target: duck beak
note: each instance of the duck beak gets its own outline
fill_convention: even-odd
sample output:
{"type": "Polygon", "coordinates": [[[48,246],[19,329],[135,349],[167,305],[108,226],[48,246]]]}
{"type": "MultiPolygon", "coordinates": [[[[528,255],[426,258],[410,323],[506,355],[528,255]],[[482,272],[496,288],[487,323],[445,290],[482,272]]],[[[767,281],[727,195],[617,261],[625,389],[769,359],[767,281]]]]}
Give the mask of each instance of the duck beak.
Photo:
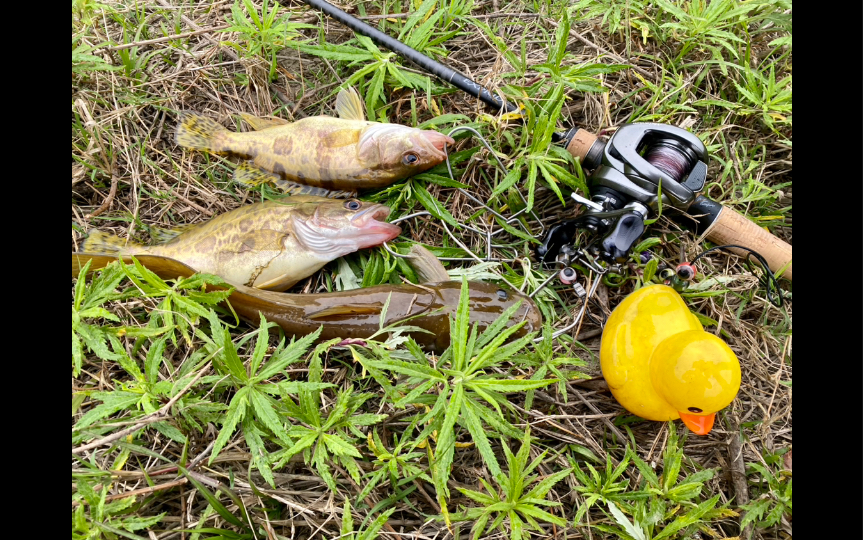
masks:
{"type": "Polygon", "coordinates": [[[705,435],[709,433],[713,426],[715,417],[715,412],[708,415],[696,415],[679,412],[680,417],[686,426],[688,428],[697,435],[705,435]]]}

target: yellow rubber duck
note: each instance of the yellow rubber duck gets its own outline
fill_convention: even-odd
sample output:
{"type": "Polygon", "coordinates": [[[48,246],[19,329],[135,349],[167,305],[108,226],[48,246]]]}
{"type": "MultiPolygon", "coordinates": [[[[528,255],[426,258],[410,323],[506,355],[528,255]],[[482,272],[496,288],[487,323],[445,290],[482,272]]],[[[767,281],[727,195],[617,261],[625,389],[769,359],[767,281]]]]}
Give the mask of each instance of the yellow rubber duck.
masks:
{"type": "Polygon", "coordinates": [[[706,435],[711,429],[717,412],[731,403],[739,390],[741,379],[740,363],[734,353],[721,339],[705,331],[678,293],[669,286],[656,284],[643,287],[627,297],[614,309],[603,330],[600,352],[601,371],[612,393],[619,403],[631,413],[649,420],[666,421],[680,418],[689,429],[699,435],[706,435]]]}

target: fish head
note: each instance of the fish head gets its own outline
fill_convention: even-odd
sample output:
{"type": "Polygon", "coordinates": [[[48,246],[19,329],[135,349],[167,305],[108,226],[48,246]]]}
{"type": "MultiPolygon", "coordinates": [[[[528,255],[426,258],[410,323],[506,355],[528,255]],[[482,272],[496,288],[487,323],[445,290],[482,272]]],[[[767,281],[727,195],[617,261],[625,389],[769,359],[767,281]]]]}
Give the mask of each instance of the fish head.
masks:
{"type": "Polygon", "coordinates": [[[393,179],[401,179],[427,170],[443,162],[446,158],[445,145],[453,145],[455,141],[450,137],[434,131],[418,129],[395,124],[373,123],[361,133],[358,146],[358,156],[363,165],[370,169],[380,171],[393,179]]]}
{"type": "Polygon", "coordinates": [[[372,247],[393,239],[401,233],[401,228],[385,221],[391,210],[385,205],[352,199],[345,200],[327,199],[300,203],[291,214],[294,235],[299,243],[323,259],[332,260],[363,248],[372,247]]]}

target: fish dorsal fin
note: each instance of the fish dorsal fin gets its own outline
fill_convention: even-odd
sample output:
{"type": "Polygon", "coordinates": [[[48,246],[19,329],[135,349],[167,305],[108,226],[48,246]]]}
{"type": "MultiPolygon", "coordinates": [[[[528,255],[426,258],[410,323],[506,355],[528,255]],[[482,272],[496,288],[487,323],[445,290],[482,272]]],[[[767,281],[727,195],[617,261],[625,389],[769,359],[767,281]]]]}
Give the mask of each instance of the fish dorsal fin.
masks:
{"type": "Polygon", "coordinates": [[[340,90],[336,98],[335,109],[340,119],[365,121],[366,117],[363,105],[358,93],[354,87],[348,87],[340,90]]]}
{"type": "Polygon", "coordinates": [[[240,112],[239,115],[251,128],[257,131],[264,130],[275,127],[278,127],[290,124],[290,121],[275,117],[265,118],[257,117],[247,113],[240,112]]]}
{"type": "Polygon", "coordinates": [[[309,313],[308,318],[316,320],[342,316],[346,316],[362,314],[380,314],[383,307],[382,305],[354,304],[342,304],[344,305],[332,306],[310,314],[309,313]]]}
{"type": "Polygon", "coordinates": [[[413,244],[410,248],[408,256],[411,265],[415,270],[422,283],[429,283],[447,281],[451,279],[438,258],[426,248],[419,244],[413,244]]]}
{"type": "Polygon", "coordinates": [[[153,226],[149,226],[149,233],[152,239],[154,245],[169,243],[182,234],[199,227],[202,224],[187,224],[185,225],[178,225],[171,228],[164,228],[153,226]]]}

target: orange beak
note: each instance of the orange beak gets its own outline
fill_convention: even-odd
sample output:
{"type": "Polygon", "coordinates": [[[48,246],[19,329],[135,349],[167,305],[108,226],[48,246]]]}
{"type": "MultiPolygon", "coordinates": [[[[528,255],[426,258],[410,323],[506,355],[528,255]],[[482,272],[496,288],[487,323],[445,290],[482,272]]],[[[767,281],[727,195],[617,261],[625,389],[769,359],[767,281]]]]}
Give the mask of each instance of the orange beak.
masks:
{"type": "Polygon", "coordinates": [[[715,412],[708,415],[696,415],[679,412],[680,417],[686,426],[688,428],[697,435],[705,435],[709,433],[713,426],[715,417],[715,412]]]}

